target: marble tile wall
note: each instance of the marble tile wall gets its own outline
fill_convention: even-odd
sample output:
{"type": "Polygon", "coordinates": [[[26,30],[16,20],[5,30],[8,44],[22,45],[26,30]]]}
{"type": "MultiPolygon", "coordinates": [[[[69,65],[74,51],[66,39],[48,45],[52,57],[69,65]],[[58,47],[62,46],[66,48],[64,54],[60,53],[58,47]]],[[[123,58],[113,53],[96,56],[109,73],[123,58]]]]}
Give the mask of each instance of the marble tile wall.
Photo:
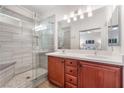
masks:
{"type": "Polygon", "coordinates": [[[12,65],[7,68],[1,71],[0,72],[0,87],[3,87],[8,81],[14,77],[14,65],[12,65]]]}
{"type": "Polygon", "coordinates": [[[31,69],[32,67],[32,30],[28,29],[24,27],[23,23],[22,22],[22,27],[18,27],[8,24],[7,24],[0,22],[0,63],[13,62],[15,61],[16,62],[15,67],[15,74],[18,74],[31,69]]]}

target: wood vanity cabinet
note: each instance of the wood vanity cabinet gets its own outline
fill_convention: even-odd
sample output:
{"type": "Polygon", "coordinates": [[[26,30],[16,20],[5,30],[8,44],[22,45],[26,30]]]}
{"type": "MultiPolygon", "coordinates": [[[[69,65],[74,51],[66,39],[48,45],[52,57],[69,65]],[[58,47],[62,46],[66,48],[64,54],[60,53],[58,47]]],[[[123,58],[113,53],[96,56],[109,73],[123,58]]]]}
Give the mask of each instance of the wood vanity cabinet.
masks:
{"type": "Polygon", "coordinates": [[[71,59],[69,59],[57,57],[48,56],[48,77],[49,81],[56,85],[60,87],[71,88],[104,88],[121,88],[122,86],[122,66],[114,65],[110,65],[101,63],[86,61],[82,61],[71,59]]]}
{"type": "Polygon", "coordinates": [[[60,87],[64,87],[64,60],[62,58],[49,56],[48,59],[48,80],[56,85],[60,87]]]}
{"type": "Polygon", "coordinates": [[[81,88],[121,88],[122,86],[122,74],[121,76],[122,72],[121,67],[117,66],[109,65],[109,66],[107,65],[94,63],[94,64],[89,62],[81,61],[80,60],[78,67],[79,67],[78,72],[78,87],[81,88]]]}

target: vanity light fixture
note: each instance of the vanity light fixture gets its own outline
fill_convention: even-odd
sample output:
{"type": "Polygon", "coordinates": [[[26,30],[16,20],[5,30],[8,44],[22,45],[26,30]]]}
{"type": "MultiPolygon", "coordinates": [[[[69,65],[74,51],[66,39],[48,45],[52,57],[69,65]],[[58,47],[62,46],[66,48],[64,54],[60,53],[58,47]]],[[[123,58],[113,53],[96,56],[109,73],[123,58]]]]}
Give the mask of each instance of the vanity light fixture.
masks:
{"type": "Polygon", "coordinates": [[[64,18],[62,18],[68,22],[66,23],[70,23],[72,18],[74,20],[72,21],[77,21],[78,17],[81,19],[84,19],[84,13],[86,12],[87,14],[88,12],[88,17],[92,17],[93,16],[92,7],[91,6],[87,6],[87,8],[85,12],[81,11],[83,10],[81,9],[79,9],[75,11],[72,11],[68,17],[68,15],[64,15],[64,18]]]}

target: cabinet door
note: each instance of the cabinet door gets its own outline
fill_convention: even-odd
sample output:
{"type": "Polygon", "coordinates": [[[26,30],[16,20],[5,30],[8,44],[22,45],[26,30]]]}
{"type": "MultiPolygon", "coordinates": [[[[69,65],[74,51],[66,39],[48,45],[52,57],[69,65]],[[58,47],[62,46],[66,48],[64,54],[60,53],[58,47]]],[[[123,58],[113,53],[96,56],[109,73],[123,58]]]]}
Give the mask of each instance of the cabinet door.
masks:
{"type": "Polygon", "coordinates": [[[121,69],[119,68],[108,66],[104,66],[100,65],[102,66],[95,64],[89,64],[91,63],[87,64],[84,64],[80,62],[79,69],[79,75],[78,82],[78,86],[82,88],[109,88],[122,87],[121,84],[122,83],[121,80],[121,69]]]}
{"type": "Polygon", "coordinates": [[[53,57],[49,56],[48,59],[48,79],[53,83],[59,86],[60,87],[64,87],[64,64],[63,59],[57,57],[53,57]]]}

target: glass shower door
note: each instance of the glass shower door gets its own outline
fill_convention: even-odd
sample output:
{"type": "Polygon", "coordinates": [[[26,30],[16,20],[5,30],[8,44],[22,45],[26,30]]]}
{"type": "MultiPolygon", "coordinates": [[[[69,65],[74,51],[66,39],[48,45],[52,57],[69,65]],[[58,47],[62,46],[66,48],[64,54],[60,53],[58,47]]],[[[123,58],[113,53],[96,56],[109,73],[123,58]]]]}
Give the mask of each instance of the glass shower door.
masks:
{"type": "Polygon", "coordinates": [[[41,83],[46,80],[47,80],[47,71],[48,73],[47,66],[48,62],[47,60],[47,56],[45,54],[49,52],[54,51],[54,39],[55,23],[55,16],[50,16],[52,17],[49,17],[44,20],[41,20],[34,23],[36,23],[35,26],[35,40],[33,40],[37,42],[33,45],[37,45],[35,46],[35,50],[38,52],[35,54],[35,63],[36,61],[35,66],[36,64],[35,71],[35,80],[34,80],[36,85],[35,86],[41,83]]]}

